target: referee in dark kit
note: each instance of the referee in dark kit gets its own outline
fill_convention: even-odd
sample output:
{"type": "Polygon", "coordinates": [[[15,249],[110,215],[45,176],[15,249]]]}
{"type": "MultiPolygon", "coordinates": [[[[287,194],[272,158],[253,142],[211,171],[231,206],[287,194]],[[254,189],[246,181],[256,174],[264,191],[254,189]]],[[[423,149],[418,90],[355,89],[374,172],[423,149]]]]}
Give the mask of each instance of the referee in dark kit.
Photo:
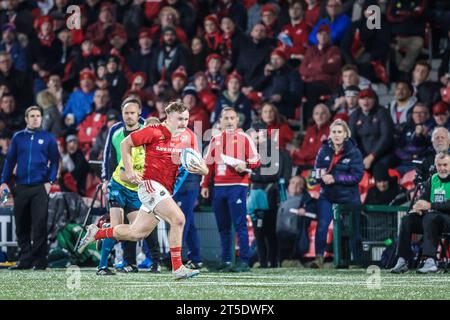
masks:
{"type": "Polygon", "coordinates": [[[25,269],[44,270],[47,266],[47,233],[48,195],[51,184],[56,180],[59,160],[59,154],[56,139],[52,134],[41,129],[43,112],[41,108],[36,106],[31,106],[25,112],[26,128],[14,134],[6,158],[1,178],[0,191],[2,195],[5,189],[10,190],[12,174],[16,166],[15,177],[15,185],[12,189],[14,200],[14,212],[16,227],[16,232],[20,254],[18,264],[10,269],[17,270],[25,269]]]}

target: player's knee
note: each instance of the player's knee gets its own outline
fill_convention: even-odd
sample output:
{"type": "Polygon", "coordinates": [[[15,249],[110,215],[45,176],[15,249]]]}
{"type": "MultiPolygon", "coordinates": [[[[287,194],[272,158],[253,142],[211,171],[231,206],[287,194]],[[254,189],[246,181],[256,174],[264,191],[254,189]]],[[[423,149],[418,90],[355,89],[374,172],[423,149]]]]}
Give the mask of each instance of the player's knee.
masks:
{"type": "Polygon", "coordinates": [[[184,215],[177,215],[172,219],[172,223],[171,226],[174,227],[183,228],[185,224],[185,219],[184,215]]]}

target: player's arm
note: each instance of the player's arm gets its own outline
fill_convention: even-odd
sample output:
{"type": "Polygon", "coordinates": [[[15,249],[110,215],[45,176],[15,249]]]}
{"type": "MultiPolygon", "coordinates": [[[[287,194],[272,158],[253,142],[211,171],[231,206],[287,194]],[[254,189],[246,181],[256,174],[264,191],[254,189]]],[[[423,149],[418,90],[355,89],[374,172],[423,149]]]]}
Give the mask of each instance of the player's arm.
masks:
{"type": "Polygon", "coordinates": [[[132,157],[132,149],[134,146],[133,142],[130,135],[129,135],[122,141],[120,145],[121,155],[124,167],[124,170],[125,180],[137,184],[141,182],[141,178],[140,175],[133,170],[132,157]]]}

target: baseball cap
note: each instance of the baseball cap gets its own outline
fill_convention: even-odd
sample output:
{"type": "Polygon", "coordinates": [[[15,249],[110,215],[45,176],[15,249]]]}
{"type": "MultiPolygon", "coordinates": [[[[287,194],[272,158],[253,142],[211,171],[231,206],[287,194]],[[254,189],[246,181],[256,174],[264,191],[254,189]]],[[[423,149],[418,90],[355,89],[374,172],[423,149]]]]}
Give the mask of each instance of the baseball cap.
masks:
{"type": "Polygon", "coordinates": [[[449,111],[448,104],[442,101],[439,101],[433,105],[432,110],[432,114],[434,115],[443,114],[449,111]]]}
{"type": "Polygon", "coordinates": [[[361,90],[360,89],[358,86],[349,86],[344,90],[345,94],[345,97],[358,97],[359,94],[361,90]]]}
{"type": "Polygon", "coordinates": [[[76,135],[70,134],[72,135],[68,135],[66,138],[66,143],[68,143],[72,141],[78,141],[78,137],[77,139],[76,135]]]}
{"type": "Polygon", "coordinates": [[[370,88],[368,88],[359,91],[358,98],[365,98],[367,97],[374,98],[376,97],[376,93],[370,88]]]}

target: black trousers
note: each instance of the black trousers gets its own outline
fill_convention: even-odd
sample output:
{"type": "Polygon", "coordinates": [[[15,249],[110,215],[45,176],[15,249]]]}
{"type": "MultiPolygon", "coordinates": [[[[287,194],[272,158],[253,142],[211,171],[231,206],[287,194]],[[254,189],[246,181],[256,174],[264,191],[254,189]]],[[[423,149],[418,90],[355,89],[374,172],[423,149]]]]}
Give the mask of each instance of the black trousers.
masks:
{"type": "Polygon", "coordinates": [[[18,245],[20,250],[19,263],[23,265],[30,266],[47,267],[47,262],[48,246],[47,239],[48,195],[43,184],[37,185],[16,185],[14,192],[14,212],[18,245]]]}
{"type": "Polygon", "coordinates": [[[412,256],[411,247],[411,235],[414,233],[423,234],[423,244],[422,255],[435,258],[438,244],[441,233],[450,230],[450,216],[445,214],[434,212],[426,213],[422,216],[415,214],[410,214],[402,218],[400,229],[399,239],[397,252],[399,257],[402,257],[408,261],[412,256]]]}
{"type": "Polygon", "coordinates": [[[274,268],[278,266],[278,242],[276,232],[276,226],[277,210],[263,210],[255,212],[257,219],[254,226],[258,257],[261,267],[268,267],[270,262],[270,267],[274,268]]]}

